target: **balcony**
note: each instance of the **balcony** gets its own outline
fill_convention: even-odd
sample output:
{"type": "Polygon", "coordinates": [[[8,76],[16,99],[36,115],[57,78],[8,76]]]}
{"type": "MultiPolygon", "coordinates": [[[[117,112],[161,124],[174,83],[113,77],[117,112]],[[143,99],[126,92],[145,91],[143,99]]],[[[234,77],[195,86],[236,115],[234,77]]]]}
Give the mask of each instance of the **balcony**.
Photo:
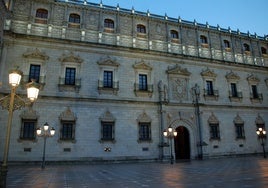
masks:
{"type": "Polygon", "coordinates": [[[134,86],[134,91],[136,96],[140,96],[145,97],[147,96],[152,97],[153,91],[153,85],[150,85],[148,84],[145,86],[138,83],[135,83],[134,86]]]}
{"type": "Polygon", "coordinates": [[[105,82],[105,84],[103,80],[98,80],[98,88],[99,94],[114,94],[116,95],[119,89],[119,81],[110,83],[105,82]]]}
{"type": "Polygon", "coordinates": [[[263,99],[263,97],[262,93],[250,93],[250,99],[252,103],[261,103],[263,99]]]}
{"type": "Polygon", "coordinates": [[[205,100],[218,100],[219,94],[218,90],[208,90],[204,89],[204,96],[205,100]]]}
{"type": "Polygon", "coordinates": [[[242,92],[231,93],[233,92],[231,91],[229,91],[229,98],[231,102],[241,102],[243,97],[242,92]]]}
{"type": "Polygon", "coordinates": [[[70,82],[68,83],[67,84],[66,79],[65,77],[61,77],[59,78],[59,82],[58,87],[59,85],[59,91],[68,91],[79,92],[79,90],[81,86],[81,79],[76,79],[72,81],[74,82],[70,82]]]}

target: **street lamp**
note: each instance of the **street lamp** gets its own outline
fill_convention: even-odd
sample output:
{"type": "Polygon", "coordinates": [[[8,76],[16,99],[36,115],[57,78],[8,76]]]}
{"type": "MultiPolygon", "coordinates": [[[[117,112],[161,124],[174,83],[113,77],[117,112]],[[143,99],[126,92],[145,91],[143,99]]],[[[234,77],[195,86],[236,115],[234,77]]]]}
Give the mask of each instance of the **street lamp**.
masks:
{"type": "MultiPolygon", "coordinates": [[[[4,150],[3,161],[1,167],[1,179],[0,184],[1,182],[1,187],[5,188],[6,186],[6,181],[8,169],[8,157],[9,147],[10,141],[11,129],[13,114],[14,111],[23,107],[29,103],[27,102],[18,96],[16,94],[16,90],[20,83],[21,77],[22,77],[22,73],[21,71],[16,69],[16,70],[11,71],[9,74],[9,83],[11,87],[11,91],[10,95],[6,96],[1,99],[0,100],[0,105],[1,105],[3,109],[7,109],[9,113],[8,118],[6,133],[5,147],[4,150]]],[[[32,81],[32,82],[27,84],[27,97],[30,99],[30,103],[32,103],[36,100],[38,96],[39,90],[36,84],[32,81]]]]}
{"type": "Polygon", "coordinates": [[[199,149],[198,155],[198,159],[202,160],[203,158],[203,147],[202,149],[203,143],[202,138],[201,125],[200,116],[199,101],[200,93],[200,89],[198,85],[199,84],[195,84],[194,88],[193,86],[192,89],[192,93],[193,101],[195,108],[195,113],[197,118],[197,122],[199,134],[199,144],[198,142],[197,146],[199,149]]]}
{"type": "Polygon", "coordinates": [[[42,164],[41,168],[44,169],[45,167],[45,155],[46,145],[46,141],[48,137],[53,137],[55,134],[55,129],[53,127],[49,129],[49,124],[46,122],[43,126],[43,132],[42,130],[39,126],[39,129],[38,127],[36,131],[37,135],[44,138],[43,154],[42,163],[42,164]]]}
{"type": "Polygon", "coordinates": [[[256,131],[256,132],[259,137],[260,139],[261,137],[261,143],[263,150],[263,154],[264,158],[266,158],[266,154],[264,144],[264,139],[266,136],[266,132],[264,128],[259,127],[256,131]]]}
{"type": "Polygon", "coordinates": [[[174,130],[170,125],[166,131],[166,128],[163,132],[164,137],[168,138],[169,139],[170,153],[170,164],[173,164],[173,158],[172,143],[172,139],[177,136],[177,132],[178,131],[174,130]]]}

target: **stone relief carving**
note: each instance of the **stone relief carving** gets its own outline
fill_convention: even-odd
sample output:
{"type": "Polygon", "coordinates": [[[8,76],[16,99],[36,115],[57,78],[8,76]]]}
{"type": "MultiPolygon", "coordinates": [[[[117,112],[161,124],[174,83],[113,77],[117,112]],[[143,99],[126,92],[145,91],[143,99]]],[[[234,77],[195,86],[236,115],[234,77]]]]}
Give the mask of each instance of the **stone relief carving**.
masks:
{"type": "Polygon", "coordinates": [[[172,86],[172,93],[173,99],[178,100],[187,99],[187,79],[185,78],[174,78],[171,80],[172,86]]]}

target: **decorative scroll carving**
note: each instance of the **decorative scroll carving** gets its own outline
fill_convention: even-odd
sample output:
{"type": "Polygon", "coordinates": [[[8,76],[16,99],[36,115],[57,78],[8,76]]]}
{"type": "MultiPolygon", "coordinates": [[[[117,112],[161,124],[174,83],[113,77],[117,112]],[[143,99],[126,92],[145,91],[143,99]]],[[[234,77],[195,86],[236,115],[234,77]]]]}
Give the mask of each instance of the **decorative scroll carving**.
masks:
{"type": "Polygon", "coordinates": [[[70,107],[66,107],[68,108],[63,112],[61,114],[59,118],[61,121],[76,121],[77,118],[76,118],[75,114],[71,111],[70,107]]]}
{"type": "Polygon", "coordinates": [[[41,52],[37,47],[35,50],[28,50],[25,54],[24,52],[23,57],[28,58],[39,59],[44,60],[48,60],[49,58],[46,54],[41,52]]]}

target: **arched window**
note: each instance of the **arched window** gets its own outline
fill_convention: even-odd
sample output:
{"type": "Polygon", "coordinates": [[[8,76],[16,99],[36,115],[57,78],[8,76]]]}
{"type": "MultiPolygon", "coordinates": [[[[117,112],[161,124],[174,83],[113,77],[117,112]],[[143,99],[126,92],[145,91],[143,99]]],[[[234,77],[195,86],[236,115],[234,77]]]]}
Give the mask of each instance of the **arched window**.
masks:
{"type": "Polygon", "coordinates": [[[145,34],[146,32],[146,27],[144,25],[140,24],[138,24],[137,27],[137,31],[138,33],[142,33],[145,34]]]}
{"type": "Polygon", "coordinates": [[[80,26],[80,15],[73,13],[72,12],[69,16],[69,22],[68,27],[75,28],[79,28],[80,26]]]}
{"type": "Polygon", "coordinates": [[[207,44],[208,42],[207,37],[203,35],[200,35],[200,42],[203,44],[207,44]]]}
{"type": "Polygon", "coordinates": [[[228,40],[224,40],[224,47],[226,48],[230,48],[230,42],[228,40]]]}
{"type": "Polygon", "coordinates": [[[262,55],[267,55],[267,49],[265,47],[261,47],[261,51],[262,55]]]}
{"type": "Polygon", "coordinates": [[[179,37],[178,32],[174,30],[171,30],[170,33],[172,39],[178,39],[179,37]]]}
{"type": "Polygon", "coordinates": [[[114,29],[114,21],[110,19],[105,19],[104,22],[104,27],[107,28],[114,29]]]}
{"type": "Polygon", "coordinates": [[[72,23],[80,24],[80,15],[73,13],[71,14],[70,14],[69,18],[69,22],[72,23]]]}
{"type": "Polygon", "coordinates": [[[244,47],[244,51],[249,52],[250,50],[250,46],[246,43],[244,43],[243,46],[244,47]]]}
{"type": "Polygon", "coordinates": [[[35,19],[35,23],[47,24],[48,15],[48,11],[45,9],[39,8],[41,9],[37,9],[36,12],[35,19]]]}

